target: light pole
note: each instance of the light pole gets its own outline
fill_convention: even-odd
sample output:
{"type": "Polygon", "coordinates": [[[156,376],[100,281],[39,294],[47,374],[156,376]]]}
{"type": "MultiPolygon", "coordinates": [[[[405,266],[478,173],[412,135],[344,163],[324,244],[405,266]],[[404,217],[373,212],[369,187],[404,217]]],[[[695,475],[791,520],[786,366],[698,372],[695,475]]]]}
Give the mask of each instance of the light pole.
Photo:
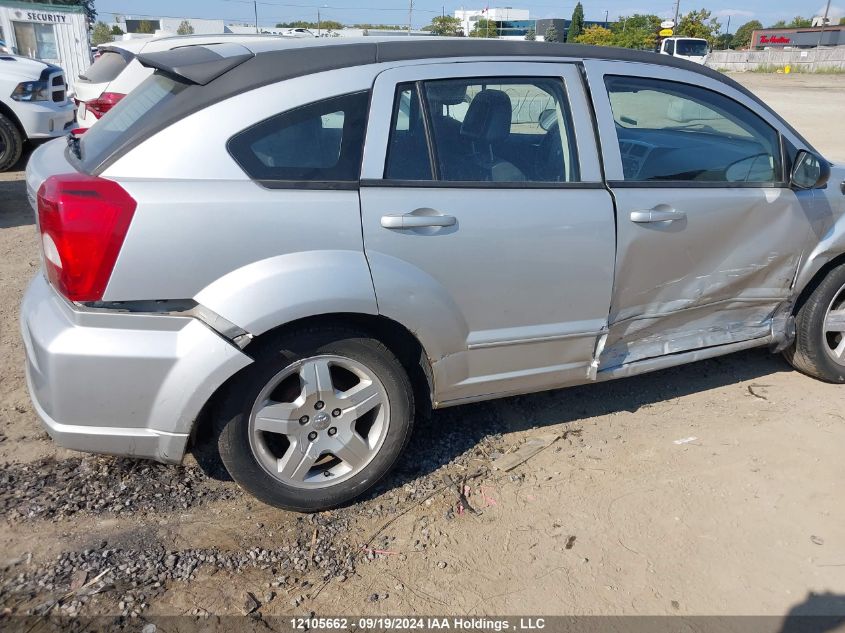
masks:
{"type": "Polygon", "coordinates": [[[828,16],[830,5],[830,0],[827,0],[825,11],[822,21],[818,44],[817,48],[820,48],[822,44],[822,40],[828,18],[828,16]]]}
{"type": "Polygon", "coordinates": [[[408,36],[411,36],[412,22],[413,10],[414,4],[414,0],[409,0],[408,26],[408,36]]]}
{"type": "Polygon", "coordinates": [[[254,7],[255,27],[256,33],[259,33],[258,22],[257,4],[257,0],[253,0],[254,7]]]}

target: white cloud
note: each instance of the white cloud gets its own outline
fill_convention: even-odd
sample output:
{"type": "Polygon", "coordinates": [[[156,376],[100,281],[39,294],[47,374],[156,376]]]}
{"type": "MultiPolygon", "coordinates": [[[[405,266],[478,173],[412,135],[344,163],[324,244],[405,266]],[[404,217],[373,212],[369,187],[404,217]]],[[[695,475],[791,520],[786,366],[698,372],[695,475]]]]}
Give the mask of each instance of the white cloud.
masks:
{"type": "MultiPolygon", "coordinates": [[[[845,8],[831,4],[828,12],[828,16],[831,20],[831,22],[838,22],[838,19],[845,16],[845,8]]],[[[814,14],[814,16],[823,16],[825,12],[825,5],[822,5],[814,14]]]]}
{"type": "Polygon", "coordinates": [[[737,17],[750,18],[755,16],[755,12],[751,11],[735,9],[722,9],[714,12],[714,14],[717,17],[725,18],[730,16],[731,17],[737,17]]]}

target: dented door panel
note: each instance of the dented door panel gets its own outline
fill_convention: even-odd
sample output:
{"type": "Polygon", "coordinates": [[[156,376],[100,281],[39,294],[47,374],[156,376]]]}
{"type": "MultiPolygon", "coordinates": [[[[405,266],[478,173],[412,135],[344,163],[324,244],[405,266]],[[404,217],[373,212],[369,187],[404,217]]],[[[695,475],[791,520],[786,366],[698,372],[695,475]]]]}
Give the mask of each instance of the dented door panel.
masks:
{"type": "Polygon", "coordinates": [[[619,220],[616,277],[609,322],[610,329],[601,364],[602,368],[660,355],[765,336],[771,328],[771,318],[778,307],[790,297],[796,272],[809,240],[812,192],[797,194],[786,187],[763,188],[685,189],[622,188],[614,190],[619,220]],[[639,224],[629,220],[631,211],[663,204],[685,213],[681,221],[639,224]]]}

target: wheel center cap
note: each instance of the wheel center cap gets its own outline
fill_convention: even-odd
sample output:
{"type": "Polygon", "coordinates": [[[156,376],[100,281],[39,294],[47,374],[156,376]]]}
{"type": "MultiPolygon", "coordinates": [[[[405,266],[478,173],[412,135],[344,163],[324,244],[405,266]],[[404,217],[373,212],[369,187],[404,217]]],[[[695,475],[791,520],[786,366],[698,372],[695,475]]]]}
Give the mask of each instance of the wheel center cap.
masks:
{"type": "Polygon", "coordinates": [[[323,412],[317,413],[314,417],[314,427],[318,430],[324,430],[328,428],[330,424],[330,418],[328,414],[323,412]]]}

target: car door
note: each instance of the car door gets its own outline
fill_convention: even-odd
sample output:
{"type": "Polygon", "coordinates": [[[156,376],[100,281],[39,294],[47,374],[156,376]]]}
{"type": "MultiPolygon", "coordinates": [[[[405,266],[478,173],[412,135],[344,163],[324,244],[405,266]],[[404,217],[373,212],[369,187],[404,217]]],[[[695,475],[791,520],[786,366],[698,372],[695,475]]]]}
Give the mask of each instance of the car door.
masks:
{"type": "Polygon", "coordinates": [[[644,359],[768,336],[775,313],[790,296],[799,261],[809,241],[811,192],[794,192],[786,183],[783,147],[799,140],[781,137],[778,120],[743,93],[715,79],[680,69],[620,62],[587,62],[587,71],[599,125],[606,175],[616,201],[618,241],[616,272],[608,336],[600,364],[604,370],[644,359]]]}
{"type": "Polygon", "coordinates": [[[380,313],[405,325],[421,340],[433,368],[436,399],[440,404],[585,381],[598,337],[607,321],[614,265],[613,200],[602,184],[591,116],[579,74],[574,65],[512,62],[410,64],[381,73],[374,84],[360,188],[365,251],[371,268],[380,313]]]}

